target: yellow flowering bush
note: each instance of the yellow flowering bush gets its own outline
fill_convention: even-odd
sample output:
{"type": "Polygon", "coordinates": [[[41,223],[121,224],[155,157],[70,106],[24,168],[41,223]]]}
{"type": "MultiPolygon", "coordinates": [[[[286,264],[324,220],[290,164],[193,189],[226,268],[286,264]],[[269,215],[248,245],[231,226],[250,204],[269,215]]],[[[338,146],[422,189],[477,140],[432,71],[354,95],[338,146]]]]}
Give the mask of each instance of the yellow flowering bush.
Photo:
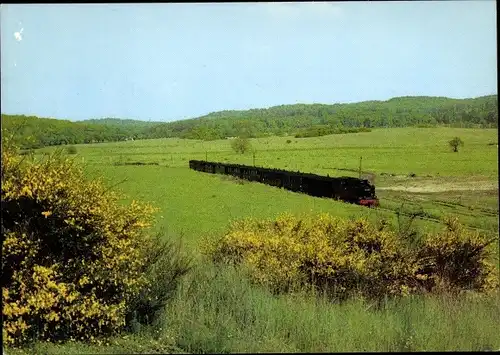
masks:
{"type": "Polygon", "coordinates": [[[276,292],[296,289],[307,285],[339,297],[343,297],[353,292],[360,292],[370,297],[382,294],[403,292],[403,282],[411,271],[405,261],[402,244],[395,234],[383,229],[378,229],[363,219],[352,221],[336,218],[326,214],[305,218],[298,218],[289,214],[280,215],[275,221],[257,221],[250,219],[234,222],[228,233],[207,249],[212,261],[246,265],[254,281],[268,286],[276,292]]]}
{"type": "Polygon", "coordinates": [[[365,219],[349,220],[336,218],[327,214],[299,217],[284,213],[275,220],[263,221],[248,219],[234,222],[227,233],[214,243],[208,245],[206,252],[214,262],[244,265],[253,281],[267,286],[275,292],[292,291],[303,287],[315,289],[336,299],[343,299],[354,294],[377,300],[386,295],[406,295],[417,292],[435,290],[437,276],[450,279],[452,284],[459,288],[473,280],[473,289],[482,289],[487,280],[493,280],[494,271],[486,261],[486,255],[481,252],[486,245],[485,240],[475,236],[474,243],[469,245],[472,235],[464,229],[460,229],[460,238],[455,230],[436,235],[430,235],[422,245],[412,248],[395,232],[384,225],[378,227],[365,219]],[[470,245],[474,255],[466,253],[470,245]],[[447,255],[443,259],[437,255],[447,255]],[[449,254],[440,254],[442,250],[449,254]]]}
{"type": "Polygon", "coordinates": [[[417,256],[418,266],[417,276],[421,287],[430,290],[437,288],[443,288],[447,290],[472,290],[489,291],[498,288],[498,272],[492,259],[492,251],[489,247],[491,243],[498,240],[498,236],[490,239],[476,231],[469,231],[461,225],[456,217],[445,218],[445,228],[440,234],[430,234],[426,236],[417,256]]]}
{"type": "Polygon", "coordinates": [[[17,154],[16,149],[2,136],[1,197],[3,245],[2,254],[3,338],[4,344],[15,345],[31,339],[53,340],[76,339],[89,339],[121,329],[125,324],[132,300],[141,292],[148,289],[150,283],[145,272],[147,259],[143,257],[150,252],[157,242],[143,231],[151,224],[154,207],[136,202],[126,205],[120,203],[120,195],[106,188],[100,180],[87,181],[81,169],[63,156],[52,155],[42,161],[23,161],[24,157],[17,154]]]}

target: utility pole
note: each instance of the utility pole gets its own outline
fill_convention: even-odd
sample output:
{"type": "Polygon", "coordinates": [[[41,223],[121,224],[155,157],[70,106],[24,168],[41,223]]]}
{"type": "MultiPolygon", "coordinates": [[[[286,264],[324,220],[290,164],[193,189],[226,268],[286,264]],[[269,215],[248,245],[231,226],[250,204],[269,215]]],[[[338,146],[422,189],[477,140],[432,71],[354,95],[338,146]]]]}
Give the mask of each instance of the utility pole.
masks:
{"type": "Polygon", "coordinates": [[[362,157],[360,157],[359,173],[359,177],[361,180],[362,166],[362,157]]]}

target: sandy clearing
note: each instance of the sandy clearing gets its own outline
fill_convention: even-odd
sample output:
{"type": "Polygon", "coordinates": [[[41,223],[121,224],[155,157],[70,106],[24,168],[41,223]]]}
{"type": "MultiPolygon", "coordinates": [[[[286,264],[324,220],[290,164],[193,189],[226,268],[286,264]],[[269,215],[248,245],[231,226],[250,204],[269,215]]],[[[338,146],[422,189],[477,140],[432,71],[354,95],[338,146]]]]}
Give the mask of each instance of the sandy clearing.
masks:
{"type": "Polygon", "coordinates": [[[402,191],[418,193],[429,193],[451,191],[479,191],[498,190],[499,186],[499,183],[494,181],[476,181],[478,182],[462,183],[447,183],[431,182],[411,183],[411,186],[405,185],[407,186],[402,185],[383,187],[378,187],[377,190],[385,190],[402,191]]]}

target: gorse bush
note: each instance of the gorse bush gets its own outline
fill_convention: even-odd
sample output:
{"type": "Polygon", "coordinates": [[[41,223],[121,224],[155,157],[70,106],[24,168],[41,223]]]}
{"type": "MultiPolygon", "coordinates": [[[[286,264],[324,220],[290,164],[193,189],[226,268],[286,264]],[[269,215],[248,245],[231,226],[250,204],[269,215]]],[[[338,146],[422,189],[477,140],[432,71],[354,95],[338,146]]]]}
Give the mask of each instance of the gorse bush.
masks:
{"type": "Polygon", "coordinates": [[[315,218],[298,218],[286,214],[273,221],[261,222],[250,220],[236,222],[228,233],[208,250],[213,261],[245,265],[254,281],[268,286],[275,292],[297,290],[303,287],[314,287],[317,291],[325,292],[336,298],[343,298],[350,294],[360,292],[368,296],[376,296],[380,294],[396,294],[407,291],[401,281],[411,273],[403,252],[403,243],[392,233],[383,229],[379,230],[364,220],[351,221],[335,218],[325,214],[320,215],[315,218]]]}
{"type": "MultiPolygon", "coordinates": [[[[158,280],[158,275],[144,271],[168,257],[169,247],[163,247],[146,233],[152,219],[154,208],[134,201],[128,205],[121,204],[119,194],[106,188],[100,180],[89,181],[84,178],[83,171],[70,160],[59,154],[54,154],[42,161],[24,161],[6,139],[2,138],[1,197],[3,246],[2,251],[3,338],[5,344],[14,345],[31,340],[93,339],[98,336],[112,333],[123,328],[138,296],[151,289],[151,285],[158,280]]],[[[166,301],[163,297],[156,302],[161,305],[166,301]]],[[[149,300],[156,294],[145,293],[149,300]]],[[[169,278],[175,282],[176,274],[169,278]]]]}
{"type": "Polygon", "coordinates": [[[446,218],[445,227],[441,233],[427,235],[418,251],[417,256],[418,269],[417,274],[420,284],[424,289],[429,291],[439,288],[449,291],[458,290],[473,290],[486,291],[495,289],[498,285],[498,275],[491,257],[491,252],[488,246],[499,238],[489,239],[476,231],[467,230],[460,224],[456,218],[446,218]]]}
{"type": "Polygon", "coordinates": [[[487,240],[479,235],[469,233],[461,228],[459,233],[454,229],[435,236],[430,235],[415,249],[395,232],[389,229],[387,225],[377,226],[363,219],[353,220],[344,220],[324,214],[317,216],[299,218],[285,214],[273,221],[261,222],[249,219],[235,222],[225,235],[207,248],[207,253],[214,262],[243,266],[253,281],[267,286],[275,293],[311,288],[335,299],[342,300],[353,294],[372,299],[380,299],[385,296],[402,295],[426,291],[435,291],[440,279],[453,287],[463,289],[466,283],[470,289],[483,290],[495,287],[494,266],[487,263],[487,240]]]}

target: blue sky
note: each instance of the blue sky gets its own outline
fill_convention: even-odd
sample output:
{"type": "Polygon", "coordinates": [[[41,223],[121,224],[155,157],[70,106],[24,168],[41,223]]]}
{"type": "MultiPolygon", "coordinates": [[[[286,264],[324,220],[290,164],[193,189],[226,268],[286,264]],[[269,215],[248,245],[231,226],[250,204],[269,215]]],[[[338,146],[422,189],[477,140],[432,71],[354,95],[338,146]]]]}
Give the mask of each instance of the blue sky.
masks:
{"type": "Polygon", "coordinates": [[[497,93],[496,9],[494,0],[471,1],[288,3],[121,4],[1,5],[1,113],[33,115],[74,120],[93,118],[114,117],[159,121],[169,121],[198,116],[219,110],[257,108],[296,103],[336,103],[380,100],[409,95],[444,96],[458,98],[474,97],[497,93]]]}

